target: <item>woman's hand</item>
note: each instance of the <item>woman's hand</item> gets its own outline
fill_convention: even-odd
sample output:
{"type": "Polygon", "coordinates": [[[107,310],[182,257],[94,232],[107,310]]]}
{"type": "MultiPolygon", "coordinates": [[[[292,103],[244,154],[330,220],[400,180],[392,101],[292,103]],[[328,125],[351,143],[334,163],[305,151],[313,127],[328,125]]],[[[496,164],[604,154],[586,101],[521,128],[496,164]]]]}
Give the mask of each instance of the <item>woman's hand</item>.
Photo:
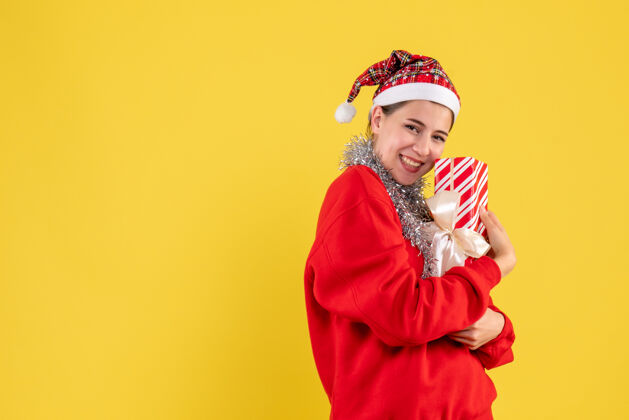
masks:
{"type": "Polygon", "coordinates": [[[488,255],[495,261],[500,268],[503,277],[507,275],[514,267],[516,262],[515,250],[509,239],[505,230],[494,213],[483,208],[482,207],[480,216],[483,223],[487,229],[491,249],[488,255]]]}
{"type": "Polygon", "coordinates": [[[452,333],[446,335],[450,338],[467,345],[472,350],[476,350],[481,346],[492,340],[501,333],[505,323],[504,316],[500,313],[487,308],[486,312],[480,319],[470,326],[465,329],[452,333]]]}

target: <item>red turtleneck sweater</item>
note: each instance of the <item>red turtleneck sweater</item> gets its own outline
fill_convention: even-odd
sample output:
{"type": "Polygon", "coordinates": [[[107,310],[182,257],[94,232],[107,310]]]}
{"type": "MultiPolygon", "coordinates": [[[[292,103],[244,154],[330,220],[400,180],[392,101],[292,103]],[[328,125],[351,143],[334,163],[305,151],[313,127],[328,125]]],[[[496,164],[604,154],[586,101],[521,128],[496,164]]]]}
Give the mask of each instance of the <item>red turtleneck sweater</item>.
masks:
{"type": "Polygon", "coordinates": [[[511,346],[515,338],[512,324],[508,317],[493,304],[489,292],[501,280],[500,269],[491,258],[468,259],[464,267],[454,267],[441,277],[421,278],[424,262],[417,248],[404,238],[396,210],[380,178],[368,166],[356,165],[346,169],[329,187],[320,212],[314,243],[307,259],[305,271],[305,294],[308,323],[314,359],[322,383],[331,403],[330,420],[492,419],[491,406],[498,394],[486,370],[514,361],[511,346]],[[445,335],[464,329],[482,317],[488,307],[503,314],[506,321],[501,334],[475,351],[445,335]]]}

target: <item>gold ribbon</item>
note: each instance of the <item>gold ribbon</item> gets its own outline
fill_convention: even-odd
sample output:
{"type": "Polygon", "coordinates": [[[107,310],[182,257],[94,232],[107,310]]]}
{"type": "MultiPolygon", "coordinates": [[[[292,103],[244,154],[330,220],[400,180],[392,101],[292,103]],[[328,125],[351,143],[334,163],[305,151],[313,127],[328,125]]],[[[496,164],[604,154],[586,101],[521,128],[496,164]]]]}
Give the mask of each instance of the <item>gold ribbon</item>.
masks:
{"type": "Polygon", "coordinates": [[[427,231],[432,234],[432,251],[434,259],[434,271],[440,277],[453,266],[463,266],[467,257],[479,258],[487,253],[490,247],[482,235],[472,229],[454,228],[460,200],[460,193],[452,190],[444,190],[425,200],[431,211],[434,221],[426,225],[427,231]]]}

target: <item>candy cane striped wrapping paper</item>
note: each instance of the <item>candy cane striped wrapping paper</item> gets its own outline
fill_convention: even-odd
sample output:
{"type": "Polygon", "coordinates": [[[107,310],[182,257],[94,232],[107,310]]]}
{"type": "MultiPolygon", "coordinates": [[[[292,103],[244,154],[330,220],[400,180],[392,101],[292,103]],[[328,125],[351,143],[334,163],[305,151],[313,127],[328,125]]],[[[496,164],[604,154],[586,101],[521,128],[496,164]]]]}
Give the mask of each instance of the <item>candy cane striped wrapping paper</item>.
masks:
{"type": "Polygon", "coordinates": [[[483,235],[486,229],[480,218],[480,209],[483,207],[487,208],[488,198],[488,168],[487,164],[471,157],[456,157],[450,158],[437,159],[435,166],[435,194],[443,190],[455,190],[462,194],[454,228],[469,228],[483,235]]]}

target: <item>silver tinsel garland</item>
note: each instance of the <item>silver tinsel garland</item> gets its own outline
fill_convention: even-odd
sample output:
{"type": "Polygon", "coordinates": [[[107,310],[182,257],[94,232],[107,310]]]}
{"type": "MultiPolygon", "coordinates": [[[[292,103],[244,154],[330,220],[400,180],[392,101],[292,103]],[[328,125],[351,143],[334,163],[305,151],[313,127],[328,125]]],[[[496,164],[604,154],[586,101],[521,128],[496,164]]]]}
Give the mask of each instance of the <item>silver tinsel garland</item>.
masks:
{"type": "Polygon", "coordinates": [[[411,185],[403,185],[397,182],[384,166],[374,151],[372,138],[368,139],[361,135],[351,137],[350,141],[346,144],[340,164],[339,170],[355,165],[363,165],[369,167],[378,175],[385,187],[397,211],[403,230],[403,236],[410,241],[412,245],[418,248],[424,259],[424,267],[422,278],[433,277],[433,258],[431,250],[432,235],[423,230],[423,225],[434,220],[424,200],[423,191],[425,180],[421,178],[411,185]]]}

